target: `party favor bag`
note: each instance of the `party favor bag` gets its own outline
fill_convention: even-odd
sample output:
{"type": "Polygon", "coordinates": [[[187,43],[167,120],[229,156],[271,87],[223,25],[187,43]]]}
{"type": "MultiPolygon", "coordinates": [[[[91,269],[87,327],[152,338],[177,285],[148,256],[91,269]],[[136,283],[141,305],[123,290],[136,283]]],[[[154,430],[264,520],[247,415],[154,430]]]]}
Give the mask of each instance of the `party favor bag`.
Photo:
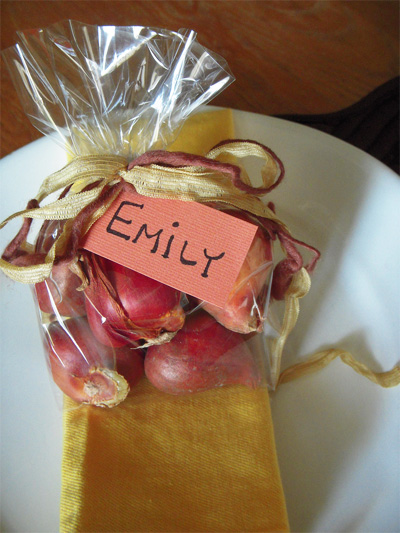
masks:
{"type": "Polygon", "coordinates": [[[19,43],[4,54],[25,109],[33,124],[67,149],[71,163],[43,181],[36,198],[30,200],[25,211],[9,217],[24,216],[22,229],[2,254],[1,267],[12,279],[33,284],[43,335],[46,357],[55,384],[76,402],[112,407],[124,400],[144,374],[157,389],[173,394],[188,394],[222,386],[241,385],[251,388],[276,387],[285,332],[277,331],[269,348],[265,329],[271,301],[282,300],[295,275],[301,292],[307,293],[310,273],[319,257],[318,251],[294,239],[274,212],[274,207],[259,199],[278,185],[284,176],[284,166],[271,149],[254,141],[222,140],[205,153],[192,153],[190,141],[185,138],[185,151],[165,150],[175,139],[188,116],[234,80],[224,60],[197,43],[193,31],[174,32],[138,27],[95,27],[69,21],[45,29],[19,33],[19,43]],[[239,168],[240,160],[249,156],[262,160],[261,187],[254,187],[244,169],[239,168]],[[27,240],[33,219],[45,219],[32,243],[27,240]],[[311,258],[304,268],[301,248],[311,251],[311,258]],[[282,245],[283,258],[278,259],[277,241],[282,245]]]}

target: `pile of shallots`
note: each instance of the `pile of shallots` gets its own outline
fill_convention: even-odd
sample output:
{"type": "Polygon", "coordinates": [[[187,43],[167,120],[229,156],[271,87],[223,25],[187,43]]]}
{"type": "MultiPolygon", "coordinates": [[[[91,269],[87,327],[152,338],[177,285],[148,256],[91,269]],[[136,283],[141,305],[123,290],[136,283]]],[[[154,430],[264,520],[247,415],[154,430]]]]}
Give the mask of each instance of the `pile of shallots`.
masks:
{"type": "MultiPolygon", "coordinates": [[[[248,338],[262,329],[264,311],[272,265],[272,246],[268,233],[260,225],[224,309],[195,299],[155,280],[87,251],[80,251],[80,264],[88,282],[83,291],[80,277],[64,262],[55,263],[50,277],[34,286],[37,302],[41,312],[47,354],[52,377],[63,392],[77,402],[111,407],[121,402],[145,374],[149,381],[159,390],[173,394],[185,394],[228,385],[239,384],[253,388],[261,384],[262,372],[247,343],[248,338]]],[[[37,261],[42,260],[62,228],[61,222],[45,222],[37,240],[35,254],[37,261]]],[[[254,222],[245,213],[236,211],[230,214],[254,222]]]]}

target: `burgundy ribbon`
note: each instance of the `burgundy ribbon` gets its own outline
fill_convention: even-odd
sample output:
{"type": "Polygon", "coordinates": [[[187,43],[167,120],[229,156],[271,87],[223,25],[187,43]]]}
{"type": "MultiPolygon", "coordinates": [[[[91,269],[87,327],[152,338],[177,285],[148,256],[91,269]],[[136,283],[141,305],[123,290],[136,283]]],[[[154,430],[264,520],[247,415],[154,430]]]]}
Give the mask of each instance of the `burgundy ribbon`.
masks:
{"type": "MultiPolygon", "coordinates": [[[[282,162],[271,149],[255,141],[239,141],[258,145],[273,158],[279,169],[278,176],[272,185],[266,188],[255,188],[244,183],[241,179],[241,171],[239,167],[232,164],[220,162],[203,156],[181,152],[170,152],[159,150],[147,152],[134,160],[128,165],[128,170],[138,166],[147,166],[153,164],[175,168],[191,166],[200,167],[228,175],[236,188],[249,194],[262,195],[269,193],[282,182],[285,173],[284,166],[282,162]]],[[[278,301],[284,299],[286,291],[291,282],[293,275],[304,266],[303,258],[297,247],[306,249],[312,252],[313,256],[311,260],[305,267],[308,272],[312,272],[320,256],[320,252],[313,247],[293,237],[275,221],[261,217],[255,217],[268,233],[272,240],[278,238],[286,253],[287,257],[279,262],[274,269],[271,291],[271,296],[278,301]]],[[[216,145],[212,150],[221,146],[238,141],[234,140],[225,140],[216,145]]],[[[267,205],[274,211],[274,207],[271,203],[267,205]]]]}
{"type": "MultiPolygon", "coordinates": [[[[136,166],[147,166],[151,164],[175,168],[191,166],[203,168],[225,174],[229,177],[236,188],[246,193],[259,196],[269,192],[279,185],[283,178],[285,173],[283,164],[273,151],[261,144],[254,141],[245,141],[259,146],[273,158],[278,168],[278,174],[273,184],[266,188],[256,188],[246,184],[241,179],[241,169],[237,166],[198,155],[181,152],[170,152],[159,150],[146,152],[135,159],[128,166],[128,171],[136,166]]],[[[274,269],[271,293],[272,297],[278,300],[283,299],[293,276],[297,272],[305,265],[298,248],[299,247],[312,251],[313,257],[305,267],[308,272],[312,272],[320,256],[320,252],[313,247],[292,237],[278,222],[258,216],[256,218],[273,241],[278,238],[286,253],[287,257],[279,262],[274,269]]],[[[98,198],[82,210],[75,218],[67,248],[63,256],[56,258],[55,262],[70,262],[77,254],[82,238],[82,230],[88,218],[113,195],[130,186],[121,179],[119,183],[105,187],[98,198]]],[[[20,247],[27,237],[32,220],[27,218],[16,236],[7,247],[3,255],[3,259],[14,263],[22,255],[26,254],[20,247]]],[[[36,200],[31,200],[28,204],[27,209],[39,207],[36,200]]],[[[212,149],[234,142],[239,142],[234,140],[227,140],[219,143],[212,149]]],[[[268,206],[274,212],[274,207],[271,202],[268,206]]],[[[64,197],[69,188],[67,188],[60,197],[64,197]]]]}

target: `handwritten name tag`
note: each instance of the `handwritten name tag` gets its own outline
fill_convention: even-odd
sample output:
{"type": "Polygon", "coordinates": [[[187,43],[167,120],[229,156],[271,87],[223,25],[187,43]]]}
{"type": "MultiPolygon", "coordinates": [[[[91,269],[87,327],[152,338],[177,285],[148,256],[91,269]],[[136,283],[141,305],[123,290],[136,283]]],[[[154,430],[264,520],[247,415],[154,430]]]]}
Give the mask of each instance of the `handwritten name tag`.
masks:
{"type": "Polygon", "coordinates": [[[149,198],[132,191],[121,194],[102,217],[95,223],[86,236],[84,248],[88,250],[188,294],[223,308],[257,230],[257,226],[202,204],[174,200],[149,198]]]}

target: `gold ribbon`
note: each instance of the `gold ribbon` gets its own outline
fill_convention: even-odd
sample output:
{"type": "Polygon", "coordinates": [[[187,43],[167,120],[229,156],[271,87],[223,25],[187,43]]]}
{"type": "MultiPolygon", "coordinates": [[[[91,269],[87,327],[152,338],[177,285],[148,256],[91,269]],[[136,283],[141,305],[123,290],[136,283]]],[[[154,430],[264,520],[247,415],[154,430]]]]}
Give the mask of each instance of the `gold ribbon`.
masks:
{"type": "Polygon", "coordinates": [[[305,361],[293,365],[280,372],[283,349],[289,335],[295,326],[300,310],[300,304],[299,300],[304,297],[308,293],[311,286],[311,280],[306,270],[303,268],[293,276],[291,283],[285,294],[285,306],[284,315],[280,332],[278,337],[273,341],[271,350],[273,365],[272,364],[271,378],[272,382],[276,382],[276,388],[280,385],[294,380],[306,375],[311,374],[323,369],[335,359],[339,358],[356,372],[374,383],[386,388],[394,387],[400,384],[400,366],[396,366],[389,371],[381,372],[374,372],[364,364],[358,361],[348,352],[342,349],[334,348],[327,349],[316,353],[309,357],[305,361]]]}
{"type": "MultiPolygon", "coordinates": [[[[221,202],[273,220],[285,227],[268,207],[258,198],[236,188],[225,174],[191,166],[178,168],[168,167],[153,164],[146,167],[136,166],[127,171],[127,162],[122,156],[78,156],[63,168],[46,178],[43,182],[35,199],[40,203],[50,195],[71,186],[72,194],[52,202],[42,207],[20,211],[10,216],[0,224],[0,229],[12,220],[18,217],[48,220],[73,220],[79,212],[98,198],[105,186],[114,184],[123,179],[134,187],[139,194],[150,197],[175,199],[205,203],[221,202]],[[80,189],[97,182],[90,190],[82,192],[74,192],[80,189]]],[[[0,258],[0,267],[7,276],[16,281],[27,283],[37,283],[49,276],[55,257],[61,254],[71,225],[66,224],[62,234],[47,255],[44,264],[19,267],[0,258]]],[[[230,143],[212,153],[207,154],[207,158],[211,159],[222,153],[237,153],[238,145],[242,145],[242,153],[247,156],[255,152],[250,143],[244,141],[230,143]]],[[[268,153],[258,148],[257,155],[264,158],[265,164],[262,173],[263,187],[271,186],[274,173],[274,161],[268,153]]],[[[110,205],[111,201],[95,214],[87,226],[86,232],[110,205]]]]}
{"type": "MultiPolygon", "coordinates": [[[[100,181],[93,189],[87,191],[75,193],[54,201],[42,207],[19,211],[10,216],[0,224],[0,229],[16,217],[47,220],[63,220],[72,221],[81,210],[98,198],[105,186],[116,181],[115,173],[126,165],[125,159],[117,156],[91,156],[76,158],[62,169],[47,177],[43,182],[35,198],[40,203],[54,193],[79,182],[83,186],[100,181]]],[[[60,237],[56,240],[44,259],[44,263],[27,266],[16,266],[0,257],[0,268],[6,275],[15,281],[29,284],[41,282],[49,276],[56,256],[61,256],[71,231],[72,224],[67,222],[60,237]]]]}
{"type": "MultiPolygon", "coordinates": [[[[175,199],[205,203],[221,202],[276,222],[288,232],[287,228],[265,204],[253,193],[249,194],[237,188],[226,174],[197,166],[171,167],[154,164],[127,169],[127,161],[121,156],[78,156],[64,167],[44,180],[35,199],[40,203],[53,193],[70,187],[70,193],[65,197],[38,208],[24,210],[13,214],[0,224],[0,229],[16,217],[53,220],[66,220],[62,233],[54,243],[41,264],[21,267],[0,258],[0,269],[13,280],[29,284],[41,282],[49,276],[56,257],[61,256],[65,250],[74,220],[80,211],[99,198],[105,187],[119,183],[122,179],[133,186],[139,194],[150,197],[175,199]],[[90,184],[95,184],[88,190],[83,190],[90,184]]],[[[285,296],[285,310],[279,337],[273,342],[272,349],[275,377],[280,376],[276,383],[281,384],[324,367],[334,358],[339,357],[357,372],[385,388],[400,384],[400,368],[396,367],[389,372],[375,373],[362,364],[354,360],[350,354],[342,350],[334,349],[317,353],[306,361],[293,366],[280,373],[281,359],[286,340],[296,324],[300,308],[298,300],[307,294],[311,285],[310,277],[303,267],[293,277],[285,296]]],[[[261,171],[262,185],[261,191],[273,187],[277,173],[276,162],[269,152],[256,143],[244,141],[233,141],[217,146],[205,156],[209,159],[213,159],[225,153],[239,157],[254,156],[264,159],[264,166],[261,171]]],[[[92,214],[83,229],[83,236],[96,220],[100,218],[119,194],[119,190],[92,214]]],[[[241,180],[250,186],[250,180],[242,169],[241,180]]]]}
{"type": "Polygon", "coordinates": [[[311,279],[304,267],[300,271],[294,274],[291,282],[285,294],[285,305],[284,314],[280,331],[278,337],[273,340],[271,348],[272,359],[271,372],[271,379],[272,383],[276,383],[280,374],[281,361],[284,347],[288,337],[296,324],[300,310],[300,305],[299,300],[308,293],[311,286],[311,279]]]}
{"type": "Polygon", "coordinates": [[[284,383],[291,381],[308,374],[314,373],[326,367],[331,362],[338,357],[346,364],[351,367],[354,371],[368,379],[374,383],[386,388],[394,387],[400,384],[400,367],[396,366],[389,371],[381,372],[375,372],[362,363],[358,361],[348,352],[344,350],[335,348],[331,348],[314,354],[303,362],[293,365],[285,370],[280,374],[277,386],[284,383]]]}

